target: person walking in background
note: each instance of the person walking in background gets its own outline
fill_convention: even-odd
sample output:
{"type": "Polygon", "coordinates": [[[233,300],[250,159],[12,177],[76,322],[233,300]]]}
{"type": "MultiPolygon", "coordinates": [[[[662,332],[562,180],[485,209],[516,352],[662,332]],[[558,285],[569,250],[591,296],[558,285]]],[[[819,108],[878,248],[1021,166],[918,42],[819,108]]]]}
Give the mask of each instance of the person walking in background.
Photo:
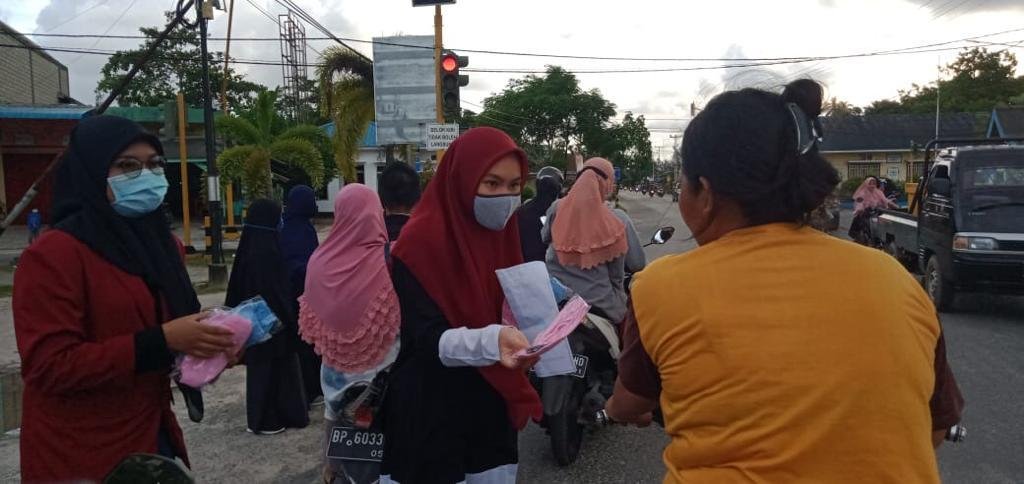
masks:
{"type": "Polygon", "coordinates": [[[24,385],[20,439],[21,479],[26,482],[60,482],[99,481],[130,453],[152,453],[189,462],[183,437],[171,407],[170,372],[177,352],[207,359],[232,348],[231,332],[200,322],[200,306],[184,264],[183,246],[172,235],[159,208],[167,189],[161,143],[133,121],[113,116],[96,116],[82,120],[73,131],[66,151],[56,173],[52,213],[53,227],[24,252],[15,275],[13,302],[14,323],[24,385]]]}
{"type": "Polygon", "coordinates": [[[385,167],[381,176],[379,190],[385,213],[385,220],[389,241],[395,241],[404,226],[409,219],[411,214],[421,195],[420,180],[415,170],[406,163],[392,162],[385,167]]]}
{"type": "Polygon", "coordinates": [[[838,173],[818,151],[813,120],[821,113],[822,87],[807,79],[790,83],[781,95],[756,89],[726,92],[713,99],[688,125],[682,144],[682,186],[679,209],[699,248],[686,253],[660,259],[635,277],[632,288],[633,310],[625,325],[618,381],[605,409],[612,420],[645,425],[660,400],[665,431],[672,439],[662,455],[667,469],[664,482],[939,482],[933,439],[958,421],[962,401],[948,366],[935,309],[920,285],[893,257],[823,234],[804,224],[807,214],[822,203],[840,181],[838,173]]]}
{"type": "MultiPolygon", "coordinates": [[[[396,357],[400,319],[399,305],[385,260],[385,246],[389,243],[379,196],[363,184],[347,184],[337,194],[334,203],[334,223],[326,239],[310,259],[305,293],[300,300],[300,332],[303,339],[313,345],[323,359],[320,380],[325,401],[326,432],[334,426],[342,409],[342,397],[348,386],[357,381],[370,381],[381,368],[392,363],[396,357]]],[[[326,469],[330,475],[337,471],[337,462],[329,461],[326,469]]]]}
{"type": "Polygon", "coordinates": [[[546,215],[548,210],[561,194],[563,178],[561,171],[551,166],[547,166],[538,170],[535,183],[536,187],[536,194],[534,198],[524,203],[518,210],[518,220],[521,249],[523,253],[524,261],[544,261],[548,246],[542,239],[541,231],[546,222],[546,215]]]}
{"type": "Polygon", "coordinates": [[[392,278],[401,306],[400,354],[392,368],[382,410],[385,438],[382,482],[417,483],[485,482],[498,484],[515,483],[518,462],[517,435],[530,418],[541,417],[541,402],[524,372],[537,358],[518,359],[513,355],[530,344],[517,327],[501,325],[504,294],[494,271],[523,263],[517,226],[513,218],[520,201],[522,185],[528,173],[526,155],[507,134],[493,128],[473,128],[452,142],[417,208],[393,250],[392,278]]]}
{"type": "MultiPolygon", "coordinates": [[[[291,299],[293,314],[299,314],[299,298],[304,292],[308,260],[319,245],[317,233],[312,221],[317,212],[315,193],[310,186],[300,185],[290,189],[283,212],[280,236],[281,253],[285,261],[287,276],[291,290],[291,299]]],[[[321,359],[314,351],[313,346],[299,339],[297,346],[303,384],[307,398],[312,403],[322,402],[322,392],[320,388],[320,373],[321,359]]]]}
{"type": "Polygon", "coordinates": [[[27,216],[27,227],[29,231],[29,246],[38,238],[43,224],[42,219],[42,215],[38,209],[34,208],[27,216]]]}
{"type": "Polygon", "coordinates": [[[278,237],[278,227],[281,220],[281,209],[277,202],[259,198],[249,206],[230,276],[225,302],[226,306],[232,307],[260,295],[282,323],[282,327],[269,341],[247,348],[243,360],[247,368],[246,387],[247,430],[255,434],[277,434],[288,428],[304,428],[309,424],[308,403],[303,385],[297,352],[298,342],[298,329],[287,272],[278,237]]]}

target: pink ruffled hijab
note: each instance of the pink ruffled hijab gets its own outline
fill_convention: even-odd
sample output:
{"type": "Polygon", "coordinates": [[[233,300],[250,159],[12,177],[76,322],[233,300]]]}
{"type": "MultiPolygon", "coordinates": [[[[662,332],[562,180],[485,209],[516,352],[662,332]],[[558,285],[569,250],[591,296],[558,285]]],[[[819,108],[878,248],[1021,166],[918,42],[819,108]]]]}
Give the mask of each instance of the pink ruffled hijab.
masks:
{"type": "Polygon", "coordinates": [[[610,261],[626,253],[628,249],[624,223],[605,205],[605,201],[615,189],[614,168],[611,162],[602,158],[591,158],[585,164],[572,188],[566,197],[558,203],[556,215],[552,228],[552,243],[560,264],[588,269],[610,261]]]}
{"type": "Polygon", "coordinates": [[[376,367],[385,357],[396,340],[400,324],[400,310],[385,259],[385,245],[388,240],[381,203],[376,193],[362,184],[348,184],[337,194],[334,204],[335,219],[330,234],[311,256],[308,265],[305,284],[305,293],[300,299],[299,327],[302,338],[313,345],[316,351],[331,368],[342,372],[362,372],[376,367]]]}

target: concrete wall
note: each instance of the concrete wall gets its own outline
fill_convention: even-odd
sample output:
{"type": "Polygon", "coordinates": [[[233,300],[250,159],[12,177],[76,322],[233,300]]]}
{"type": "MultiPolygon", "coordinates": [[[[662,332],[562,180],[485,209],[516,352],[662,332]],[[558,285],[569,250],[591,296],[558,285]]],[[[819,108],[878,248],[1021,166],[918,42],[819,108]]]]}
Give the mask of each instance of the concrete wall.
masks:
{"type": "MultiPolygon", "coordinates": [[[[13,47],[0,47],[0,103],[11,104],[38,104],[42,105],[57,104],[59,97],[69,96],[69,85],[67,68],[35,50],[13,47]]],[[[0,33],[0,44],[8,44],[23,45],[18,38],[8,34],[0,33]]]]}

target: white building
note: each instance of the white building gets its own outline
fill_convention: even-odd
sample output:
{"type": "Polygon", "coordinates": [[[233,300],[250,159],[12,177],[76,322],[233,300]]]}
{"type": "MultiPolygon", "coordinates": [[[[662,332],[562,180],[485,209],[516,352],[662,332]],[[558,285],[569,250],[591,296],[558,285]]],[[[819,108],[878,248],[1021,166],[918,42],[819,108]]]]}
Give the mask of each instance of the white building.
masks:
{"type": "MultiPolygon", "coordinates": [[[[386,152],[385,147],[377,145],[376,128],[376,123],[372,121],[360,145],[356,161],[357,181],[366,185],[376,192],[378,188],[378,180],[383,167],[386,163],[386,152]]],[[[333,199],[342,186],[341,181],[338,177],[328,182],[326,192],[326,198],[317,200],[319,213],[333,213],[333,199]]],[[[320,126],[330,138],[334,136],[334,122],[320,126]]],[[[416,154],[419,160],[429,160],[431,153],[420,149],[416,154]]],[[[421,163],[417,163],[418,168],[421,163]]]]}

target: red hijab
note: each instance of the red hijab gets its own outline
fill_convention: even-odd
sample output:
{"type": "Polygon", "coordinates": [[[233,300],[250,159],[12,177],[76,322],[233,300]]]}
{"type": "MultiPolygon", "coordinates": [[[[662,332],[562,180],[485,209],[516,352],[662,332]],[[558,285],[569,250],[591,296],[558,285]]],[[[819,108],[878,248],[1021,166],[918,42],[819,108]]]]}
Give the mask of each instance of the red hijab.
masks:
{"type": "MultiPolygon", "coordinates": [[[[504,295],[494,271],[523,263],[516,220],[510,218],[503,231],[492,231],[480,225],[474,217],[474,202],[480,180],[499,159],[511,154],[519,158],[524,181],[528,173],[527,156],[506,133],[493,128],[483,127],[469,130],[455,140],[445,154],[439,167],[393,249],[393,255],[404,263],[439,307],[452,327],[480,328],[500,322],[504,295]]],[[[505,400],[510,419],[518,430],[524,427],[529,416],[539,420],[542,412],[541,401],[524,373],[495,364],[479,368],[482,375],[505,400]]]]}

